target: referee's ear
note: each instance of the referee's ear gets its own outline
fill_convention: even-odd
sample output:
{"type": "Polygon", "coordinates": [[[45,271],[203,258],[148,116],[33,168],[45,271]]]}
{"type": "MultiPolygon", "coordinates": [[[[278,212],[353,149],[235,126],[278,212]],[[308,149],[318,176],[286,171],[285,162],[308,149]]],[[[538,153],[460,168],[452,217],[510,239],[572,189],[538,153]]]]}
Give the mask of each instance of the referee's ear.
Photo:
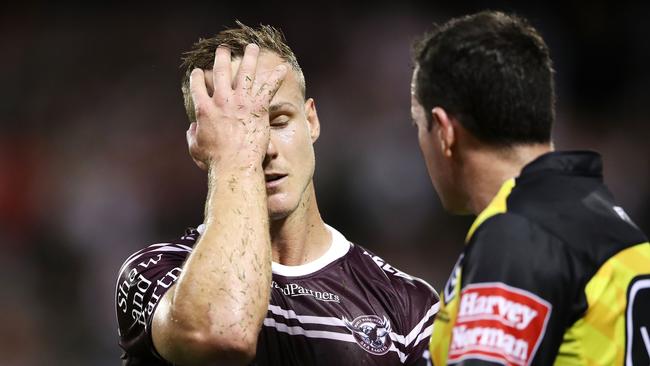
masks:
{"type": "Polygon", "coordinates": [[[304,104],[306,118],[311,137],[312,143],[315,143],[318,138],[320,134],[320,124],[316,108],[315,102],[313,98],[308,98],[305,102],[305,106],[304,104]]]}
{"type": "Polygon", "coordinates": [[[431,132],[432,138],[436,139],[442,155],[446,157],[451,157],[456,140],[456,135],[454,129],[454,125],[451,120],[452,117],[441,107],[434,107],[431,112],[432,116],[432,125],[431,132]]]}

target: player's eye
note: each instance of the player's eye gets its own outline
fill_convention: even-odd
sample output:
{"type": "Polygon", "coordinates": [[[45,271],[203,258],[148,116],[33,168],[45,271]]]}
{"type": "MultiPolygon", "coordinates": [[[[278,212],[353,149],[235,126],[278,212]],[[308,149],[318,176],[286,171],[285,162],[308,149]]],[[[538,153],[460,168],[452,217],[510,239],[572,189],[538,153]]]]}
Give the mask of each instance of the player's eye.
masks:
{"type": "Polygon", "coordinates": [[[273,118],[270,122],[271,127],[277,128],[281,128],[287,126],[290,120],[290,118],[286,115],[278,115],[273,118]]]}

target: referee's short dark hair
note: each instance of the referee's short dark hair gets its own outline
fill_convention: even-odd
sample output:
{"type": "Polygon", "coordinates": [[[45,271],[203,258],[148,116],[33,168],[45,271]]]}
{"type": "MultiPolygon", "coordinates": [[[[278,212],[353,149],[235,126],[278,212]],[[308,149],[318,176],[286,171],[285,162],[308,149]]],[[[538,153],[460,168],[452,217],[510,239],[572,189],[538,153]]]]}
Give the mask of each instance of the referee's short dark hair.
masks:
{"type": "Polygon", "coordinates": [[[547,46],[538,32],[523,18],[494,11],[484,11],[479,13],[453,19],[439,26],[414,45],[413,54],[417,72],[415,76],[415,97],[427,112],[428,127],[431,128],[431,110],[435,107],[441,107],[454,117],[477,138],[486,143],[505,146],[529,143],[544,143],[550,141],[552,124],[555,118],[555,96],[552,63],[547,46]]]}

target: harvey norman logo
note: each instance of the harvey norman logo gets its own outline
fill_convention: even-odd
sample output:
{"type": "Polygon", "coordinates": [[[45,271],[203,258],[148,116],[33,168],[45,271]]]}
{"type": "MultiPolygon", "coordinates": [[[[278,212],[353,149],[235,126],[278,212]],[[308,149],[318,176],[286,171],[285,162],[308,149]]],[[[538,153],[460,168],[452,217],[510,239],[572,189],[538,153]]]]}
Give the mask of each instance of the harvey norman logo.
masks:
{"type": "Polygon", "coordinates": [[[532,361],[545,329],[552,307],[548,302],[529,292],[500,283],[470,284],[462,290],[457,318],[453,331],[449,355],[449,361],[460,361],[467,358],[477,358],[493,360],[506,365],[528,365],[532,361]]]}
{"type": "Polygon", "coordinates": [[[271,287],[280,291],[286,296],[296,297],[299,296],[307,296],[312,297],[317,300],[329,302],[335,302],[339,304],[340,300],[339,296],[333,293],[324,291],[319,291],[306,288],[298,284],[294,283],[289,283],[282,285],[282,286],[275,281],[271,281],[271,287]]]}

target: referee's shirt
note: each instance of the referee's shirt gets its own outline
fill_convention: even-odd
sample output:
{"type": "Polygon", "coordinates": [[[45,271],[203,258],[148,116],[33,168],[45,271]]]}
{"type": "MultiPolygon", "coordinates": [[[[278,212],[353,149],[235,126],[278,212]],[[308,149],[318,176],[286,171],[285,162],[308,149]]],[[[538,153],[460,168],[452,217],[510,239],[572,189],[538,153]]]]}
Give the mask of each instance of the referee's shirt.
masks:
{"type": "Polygon", "coordinates": [[[506,181],[491,203],[477,218],[468,233],[464,253],[460,257],[441,296],[441,309],[436,319],[430,348],[433,364],[438,365],[650,365],[650,245],[647,238],[615,202],[602,180],[602,163],[599,155],[592,152],[554,152],[543,155],[525,167],[518,178],[506,181]]]}

